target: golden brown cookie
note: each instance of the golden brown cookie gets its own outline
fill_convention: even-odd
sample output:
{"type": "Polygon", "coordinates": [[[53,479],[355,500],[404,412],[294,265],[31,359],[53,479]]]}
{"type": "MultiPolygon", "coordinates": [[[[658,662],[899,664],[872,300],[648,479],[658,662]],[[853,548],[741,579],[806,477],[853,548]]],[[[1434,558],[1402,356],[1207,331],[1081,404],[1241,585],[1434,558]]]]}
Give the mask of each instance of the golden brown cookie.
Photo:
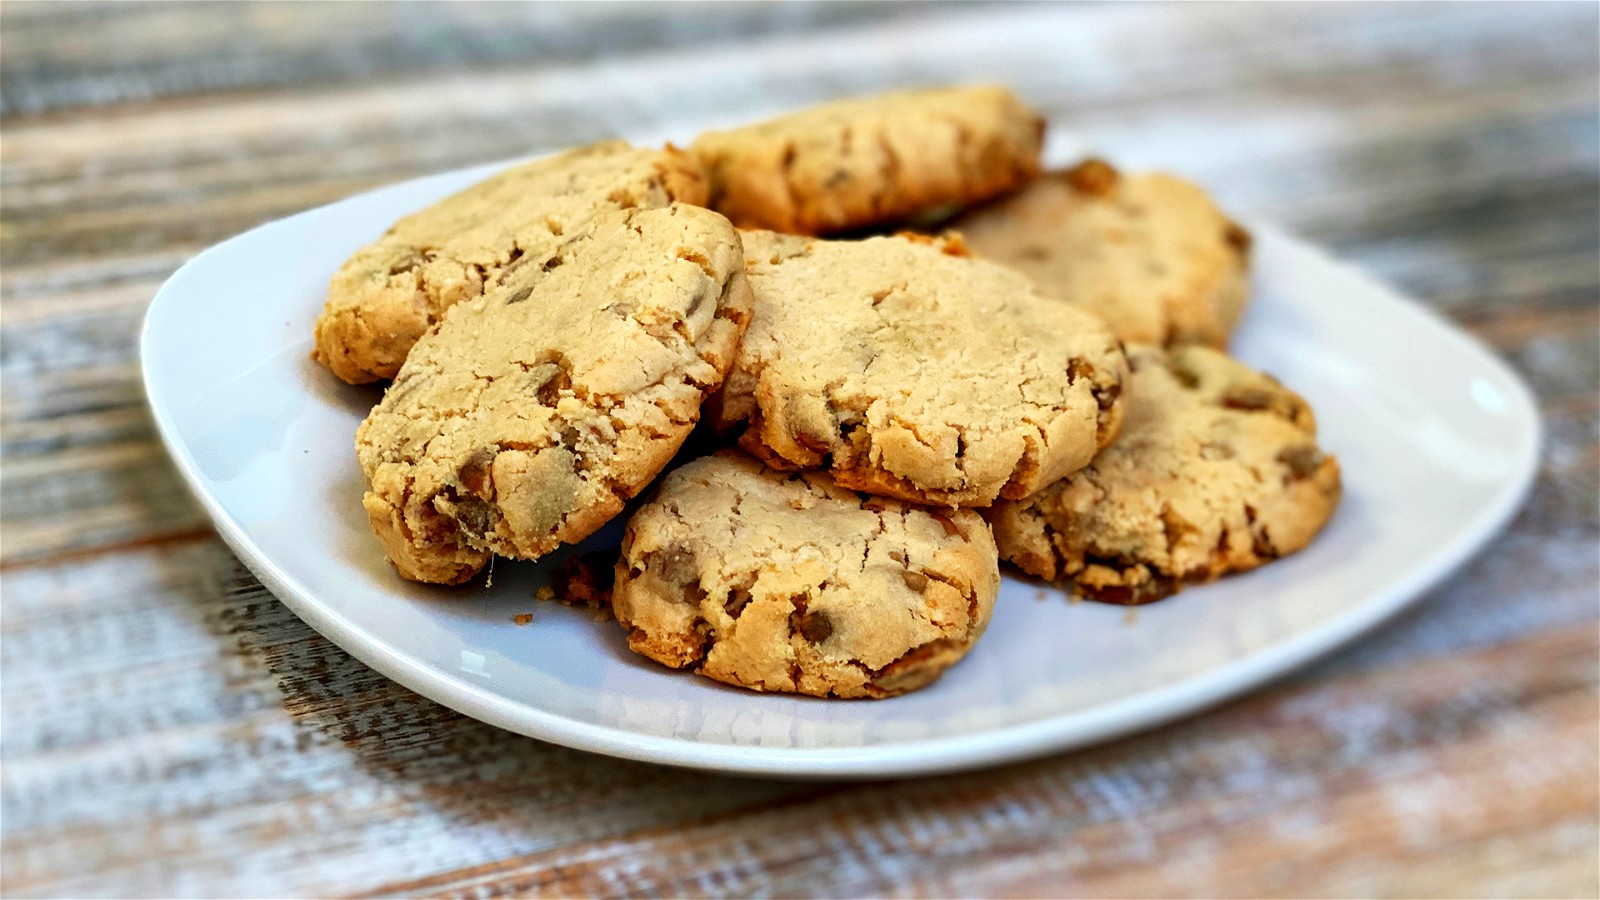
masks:
{"type": "Polygon", "coordinates": [[[1273,380],[1212,349],[1194,346],[1165,351],[1147,346],[1129,347],[1131,369],[1123,434],[1083,470],[1022,501],[999,503],[986,512],[1003,558],[1039,578],[1069,581],[1082,596],[1111,603],[1140,604],[1167,597],[1185,582],[1206,582],[1226,573],[1247,570],[1304,548],[1331,516],[1341,497],[1338,461],[1317,447],[1312,412],[1302,399],[1273,380]]]}
{"type": "Polygon", "coordinates": [[[1044,121],[1002,87],[969,87],[909,91],[832,103],[748,127],[702,135],[691,148],[705,168],[711,184],[711,205],[741,226],[801,234],[826,234],[906,219],[938,209],[981,201],[1013,189],[1037,173],[1044,121]]]}
{"type": "Polygon", "coordinates": [[[1224,216],[1200,187],[1164,173],[1125,177],[1103,162],[1091,160],[1072,169],[1044,176],[1010,197],[967,214],[952,223],[978,255],[1009,265],[1030,276],[1042,292],[1090,308],[1105,317],[1118,337],[1127,342],[1163,344],[1202,343],[1223,349],[1247,299],[1249,234],[1224,216]]]}
{"type": "Polygon", "coordinates": [[[370,485],[363,502],[373,526],[401,575],[415,580],[453,584],[471,577],[493,554],[530,559],[587,536],[613,516],[664,467],[696,423],[702,399],[720,385],[748,317],[751,302],[738,234],[724,217],[703,208],[675,204],[667,208],[605,212],[546,256],[510,268],[487,295],[458,304],[416,344],[401,371],[357,433],[357,454],[370,485]]]}
{"type": "Polygon", "coordinates": [[[947,506],[986,506],[1000,496],[1020,498],[1081,467],[1117,433],[1121,414],[1118,396],[1126,370],[1122,350],[1098,316],[1039,295],[1025,277],[1002,266],[965,257],[958,243],[918,237],[882,237],[844,243],[764,232],[745,232],[747,269],[756,299],[754,316],[717,404],[716,422],[725,430],[747,421],[740,445],[777,468],[824,469],[844,487],[919,503],[947,506]]]}
{"type": "Polygon", "coordinates": [[[717,681],[757,690],[801,693],[827,697],[885,697],[923,687],[965,655],[987,626],[998,589],[998,562],[992,538],[979,515],[968,510],[932,511],[844,490],[817,473],[781,474],[737,453],[727,452],[694,461],[671,473],[627,525],[611,603],[634,651],[674,668],[689,668],[717,681]]]}
{"type": "Polygon", "coordinates": [[[358,250],[334,275],[325,308],[316,325],[314,358],[350,384],[394,378],[412,345],[451,305],[483,294],[502,282],[505,270],[530,257],[541,262],[566,238],[603,210],[662,207],[675,200],[704,206],[707,191],[698,166],[681,151],[635,149],[620,141],[581,148],[507,170],[397,222],[381,239],[358,250]]]}

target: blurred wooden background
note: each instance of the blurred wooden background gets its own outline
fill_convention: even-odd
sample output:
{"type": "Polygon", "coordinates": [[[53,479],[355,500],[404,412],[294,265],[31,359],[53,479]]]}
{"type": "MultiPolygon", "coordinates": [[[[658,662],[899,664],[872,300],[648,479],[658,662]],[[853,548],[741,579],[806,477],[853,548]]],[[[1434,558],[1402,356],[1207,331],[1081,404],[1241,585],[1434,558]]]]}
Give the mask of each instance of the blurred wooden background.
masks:
{"type": "Polygon", "coordinates": [[[1600,828],[1600,511],[1600,230],[1600,8],[1591,3],[1094,6],[849,5],[77,4],[13,2],[0,7],[0,811],[0,889],[7,895],[569,894],[1468,895],[1597,896],[1600,828]],[[380,678],[300,624],[238,565],[185,492],[154,436],[140,390],[134,338],[143,309],[165,276],[200,248],[260,222],[404,177],[579,143],[670,119],[738,119],[854,91],[974,78],[1007,81],[1094,149],[1132,168],[1159,165],[1197,177],[1240,213],[1274,218],[1414,293],[1494,347],[1532,382],[1547,418],[1547,450],[1536,491],[1509,531],[1447,584],[1372,637],[1278,685],[1201,717],[1097,749],[965,776],[866,784],[813,784],[721,778],[610,760],[524,739],[466,719],[380,678]]]}

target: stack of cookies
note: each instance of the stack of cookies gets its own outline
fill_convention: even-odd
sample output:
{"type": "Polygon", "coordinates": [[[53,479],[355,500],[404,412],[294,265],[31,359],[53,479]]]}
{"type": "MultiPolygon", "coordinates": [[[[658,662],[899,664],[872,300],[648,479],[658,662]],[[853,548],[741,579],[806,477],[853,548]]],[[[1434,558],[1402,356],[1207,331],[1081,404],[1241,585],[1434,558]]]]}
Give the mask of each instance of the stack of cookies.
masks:
{"type": "Polygon", "coordinates": [[[610,606],[637,653],[738,687],[830,697],[887,697],[928,684],[971,649],[993,613],[1001,559],[1092,600],[1134,605],[1298,551],[1314,537],[1339,501],[1339,466],[1317,447],[1312,413],[1302,398],[1222,352],[1246,299],[1249,238],[1196,187],[1169,175],[1128,176],[1092,159],[1063,172],[1039,172],[1043,120],[1004,88],[927,90],[838,103],[746,128],[703,135],[687,151],[600,144],[514,168],[402,220],[338,271],[316,331],[315,358],[346,382],[392,381],[356,435],[369,521],[401,576],[444,585],[471,580],[495,555],[532,560],[591,535],[653,483],[653,493],[632,511],[611,579],[610,606]],[[700,454],[679,451],[700,422],[713,437],[700,454]]]}

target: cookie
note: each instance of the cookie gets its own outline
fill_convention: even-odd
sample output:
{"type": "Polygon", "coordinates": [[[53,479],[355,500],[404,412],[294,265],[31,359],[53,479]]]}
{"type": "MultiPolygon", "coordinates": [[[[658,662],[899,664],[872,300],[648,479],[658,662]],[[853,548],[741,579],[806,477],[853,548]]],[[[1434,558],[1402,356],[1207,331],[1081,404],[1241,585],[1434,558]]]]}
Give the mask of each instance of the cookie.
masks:
{"type": "Polygon", "coordinates": [[[975,253],[1015,268],[1031,277],[1043,292],[1092,309],[1105,317],[1118,337],[1126,342],[1164,344],[1201,343],[1223,349],[1247,299],[1250,235],[1220,212],[1201,188],[1176,177],[1162,174],[1124,176],[1103,162],[1091,160],[1072,169],[1042,177],[1014,195],[958,218],[950,227],[961,233],[975,253]]]}
{"type": "Polygon", "coordinates": [[[373,527],[401,575],[414,580],[453,584],[471,577],[493,554],[530,559],[587,536],[615,514],[664,467],[696,423],[703,398],[721,384],[751,308],[739,237],[725,218],[704,208],[675,204],[667,208],[604,212],[544,258],[524,257],[484,296],[452,306],[439,325],[417,342],[393,384],[357,432],[357,454],[370,486],[363,501],[373,527]]]}
{"type": "Polygon", "coordinates": [[[1039,578],[1069,581],[1078,593],[1094,600],[1131,605],[1162,599],[1187,582],[1205,582],[1227,573],[1244,571],[1304,548],[1330,518],[1341,497],[1338,461],[1318,449],[1312,412],[1301,398],[1272,379],[1210,348],[1192,346],[1166,351],[1143,345],[1128,349],[1133,373],[1128,387],[1126,420],[1122,435],[1083,470],[1020,502],[1001,502],[986,512],[1003,557],[1039,578]]]}
{"type": "Polygon", "coordinates": [[[1120,427],[1119,391],[1127,370],[1121,348],[1098,316],[1039,295],[1026,277],[1001,266],[967,257],[957,241],[901,236],[842,242],[746,231],[747,270],[756,300],[754,317],[714,410],[718,426],[729,431],[744,423],[740,445],[775,468],[824,469],[843,487],[919,503],[944,506],[984,506],[1001,497],[1020,498],[1085,465],[1120,427]]]}
{"type": "Polygon", "coordinates": [[[673,668],[689,668],[717,681],[752,689],[849,698],[890,696],[925,686],[965,655],[987,626],[998,590],[998,560],[991,535],[980,516],[970,510],[932,511],[845,490],[818,473],[784,474],[730,451],[696,460],[670,473],[627,525],[611,601],[634,651],[673,668]]]}
{"type": "Polygon", "coordinates": [[[1017,187],[1037,173],[1044,121],[1003,87],[970,87],[909,91],[827,104],[753,126],[702,135],[691,148],[710,178],[712,206],[740,226],[811,235],[857,229],[995,197],[1017,187]]]}
{"type": "Polygon", "coordinates": [[[450,305],[482,295],[502,282],[505,271],[528,257],[543,261],[563,240],[600,212],[614,209],[662,207],[675,200],[704,206],[707,189],[697,165],[684,153],[631,148],[620,140],[575,150],[507,170],[397,222],[382,238],[358,250],[333,277],[324,311],[316,324],[313,357],[346,382],[359,383],[394,378],[411,347],[450,305]]]}

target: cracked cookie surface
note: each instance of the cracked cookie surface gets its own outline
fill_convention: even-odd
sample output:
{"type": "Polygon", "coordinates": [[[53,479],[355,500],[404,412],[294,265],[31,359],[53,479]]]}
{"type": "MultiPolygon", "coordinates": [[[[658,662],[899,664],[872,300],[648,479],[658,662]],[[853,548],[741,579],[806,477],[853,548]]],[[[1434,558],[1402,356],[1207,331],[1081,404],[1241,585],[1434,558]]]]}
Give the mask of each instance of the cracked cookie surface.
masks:
{"type": "Polygon", "coordinates": [[[1121,426],[1120,388],[1127,368],[1120,345],[1096,315],[1039,295],[1025,277],[1001,266],[965,257],[958,243],[919,237],[882,237],[849,243],[748,231],[743,236],[756,311],[716,405],[716,424],[726,430],[746,422],[739,444],[771,466],[789,469],[826,469],[841,486],[913,502],[947,506],[986,506],[999,497],[1021,498],[1086,464],[1121,426]]]}
{"type": "Polygon", "coordinates": [[[1272,379],[1214,350],[1194,345],[1169,351],[1138,345],[1128,348],[1133,373],[1128,387],[1126,420],[1122,435],[1086,468],[1021,502],[1003,502],[986,511],[1003,558],[1044,579],[1069,581],[1077,592],[1091,599],[1124,604],[1150,603],[1174,592],[1185,582],[1204,582],[1230,572],[1244,571],[1304,548],[1330,518],[1341,496],[1338,461],[1317,447],[1313,415],[1304,400],[1272,379]]]}
{"type": "Polygon", "coordinates": [[[1044,121],[1004,87],[969,87],[910,91],[830,103],[755,125],[700,136],[690,150],[704,165],[711,187],[711,204],[740,226],[803,234],[824,234],[898,221],[947,207],[982,201],[1013,189],[1037,173],[1044,121]]]}
{"type": "Polygon", "coordinates": [[[998,562],[992,537],[980,516],[970,510],[936,511],[845,490],[818,473],[781,474],[735,452],[725,451],[673,470],[627,525],[611,603],[634,651],[674,668],[689,668],[717,681],[752,689],[850,698],[891,696],[925,686],[965,655],[987,626],[998,590],[998,562]]]}
{"type": "Polygon", "coordinates": [[[751,310],[739,236],[724,217],[703,208],[676,204],[667,208],[604,212],[544,258],[533,257],[504,274],[503,283],[482,297],[458,304],[415,346],[397,378],[357,432],[357,454],[370,486],[363,501],[373,527],[400,573],[413,580],[455,584],[472,576],[493,554],[530,559],[586,537],[613,516],[666,465],[697,421],[702,400],[720,385],[751,310]]]}
{"type": "Polygon", "coordinates": [[[699,167],[684,153],[633,148],[619,141],[581,148],[509,169],[398,221],[381,238],[357,251],[333,276],[324,310],[316,325],[314,358],[346,382],[361,383],[394,378],[414,342],[453,304],[482,295],[500,283],[506,270],[529,256],[543,260],[560,243],[600,212],[618,209],[664,207],[675,200],[704,206],[708,195],[699,167]]]}
{"type": "Polygon", "coordinates": [[[976,254],[1016,268],[1033,279],[1042,292],[1090,308],[1105,317],[1118,337],[1127,342],[1163,344],[1202,343],[1223,349],[1247,299],[1250,235],[1220,212],[1201,188],[1165,173],[1124,176],[1102,161],[1090,160],[1072,169],[1043,176],[1014,195],[964,215],[948,227],[960,232],[976,254]]]}

